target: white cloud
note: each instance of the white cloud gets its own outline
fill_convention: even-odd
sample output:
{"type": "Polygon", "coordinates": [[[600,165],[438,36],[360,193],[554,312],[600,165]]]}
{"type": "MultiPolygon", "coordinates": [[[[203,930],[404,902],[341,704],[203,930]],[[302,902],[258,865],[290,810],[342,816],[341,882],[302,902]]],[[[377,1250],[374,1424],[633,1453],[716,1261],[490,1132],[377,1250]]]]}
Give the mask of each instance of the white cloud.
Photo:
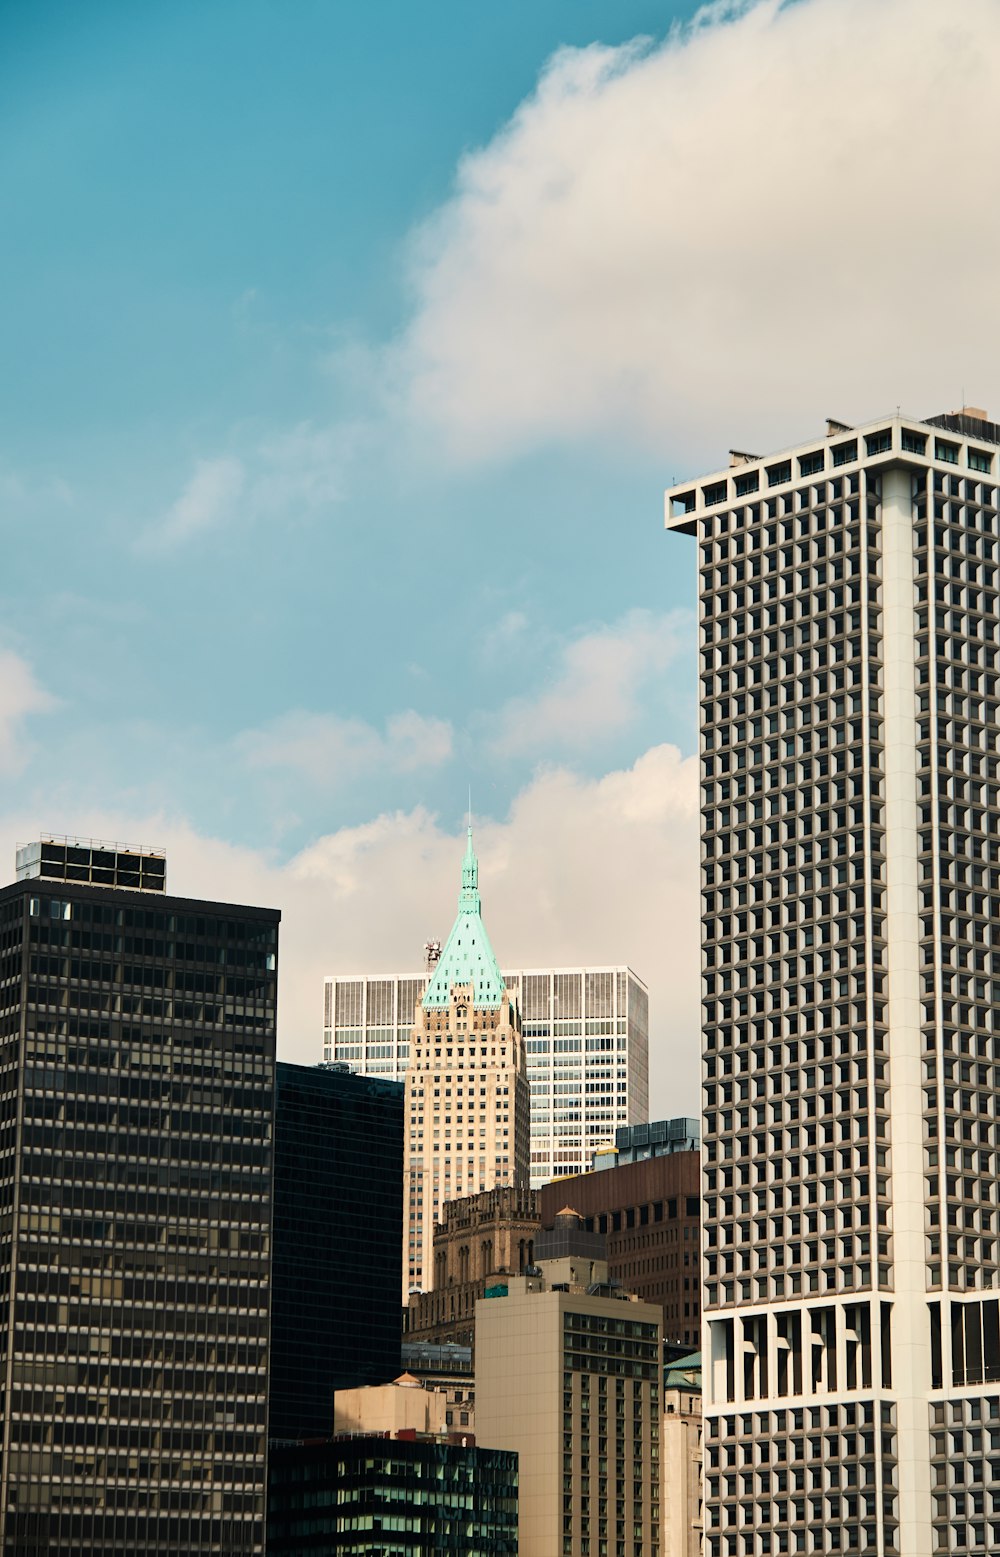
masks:
{"type": "Polygon", "coordinates": [[[664,673],[677,653],[689,624],[686,613],[657,614],[644,610],[632,610],[618,622],[581,635],[562,649],[554,677],[538,694],[511,699],[490,723],[496,750],[510,754],[585,750],[629,728],[638,718],[641,689],[650,681],[662,683],[664,673]]]}
{"type": "Polygon", "coordinates": [[[1000,4],[993,0],[803,0],[714,6],[661,43],[560,51],[502,132],[460,165],[453,197],[419,235],[414,258],[415,316],[398,352],[397,368],[413,417],[435,425],[458,456],[496,455],[551,439],[622,438],[696,462],[719,455],[726,440],[751,448],[806,436],[826,413],[857,419],[896,407],[923,415],[968,401],[990,406],[1000,342],[1000,313],[992,303],[1000,250],[1000,217],[989,171],[1000,159],[1000,4]],[[965,212],[968,230],[961,240],[944,212],[965,212]]]}
{"type": "MultiPolygon", "coordinates": [[[[498,956],[506,966],[628,961],[651,988],[651,1117],[698,1110],[699,1002],[698,918],[697,763],[668,745],[647,751],[632,767],[589,781],[567,771],[548,772],[521,791],[507,820],[476,825],[484,916],[498,956]]],[[[464,842],[461,829],[447,832],[424,810],[384,815],[323,837],[284,865],[267,854],[201,835],[185,822],[164,815],[80,814],[64,817],[66,829],[90,836],[152,841],[168,851],[168,889],[175,894],[281,908],[279,1019],[279,1053],[286,1059],[310,1064],[322,1057],[322,982],[325,974],[420,968],[424,940],[448,933],[455,910],[464,842]]],[[[12,870],[14,841],[38,835],[38,819],[24,815],[0,819],[0,857],[12,870]]]]}
{"type": "Polygon", "coordinates": [[[384,771],[395,774],[441,765],[452,755],[452,727],[444,721],[408,710],[389,716],[383,732],[360,719],[297,710],[281,716],[263,729],[245,732],[236,739],[237,750],[250,768],[291,770],[315,783],[332,789],[359,777],[384,771]]]}
{"type": "Polygon", "coordinates": [[[29,665],[21,656],[10,650],[0,650],[0,775],[10,776],[22,771],[30,752],[24,730],[25,721],[33,714],[47,711],[55,706],[55,700],[37,681],[29,665]]]}
{"type": "Polygon", "coordinates": [[[192,476],[181,494],[168,510],[164,517],[142,537],[142,545],[151,549],[161,550],[172,549],[204,531],[215,528],[230,519],[245,485],[245,471],[242,462],[230,456],[199,460],[192,476]]]}
{"type": "Polygon", "coordinates": [[[288,525],[315,511],[331,507],[344,499],[347,470],[367,437],[367,425],[357,419],[326,425],[305,421],[254,440],[240,439],[242,451],[239,458],[227,454],[199,460],[185,488],[166,513],[139,536],[139,550],[170,551],[199,535],[239,520],[246,524],[262,519],[277,519],[288,525]]]}

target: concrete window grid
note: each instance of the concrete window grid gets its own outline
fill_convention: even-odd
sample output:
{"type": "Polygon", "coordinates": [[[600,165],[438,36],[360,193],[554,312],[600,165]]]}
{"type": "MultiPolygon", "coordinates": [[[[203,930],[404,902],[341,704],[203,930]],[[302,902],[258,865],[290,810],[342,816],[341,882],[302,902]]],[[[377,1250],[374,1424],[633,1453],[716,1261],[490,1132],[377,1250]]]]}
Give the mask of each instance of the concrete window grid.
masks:
{"type": "Polygon", "coordinates": [[[757,1557],[786,1552],[895,1552],[895,1477],[896,1445],[894,1406],[863,1399],[852,1403],[772,1411],[742,1412],[707,1418],[704,1425],[706,1490],[709,1512],[706,1534],[706,1557],[757,1557]],[[876,1531],[884,1531],[884,1546],[878,1547],[876,1531]]]}
{"type": "MultiPolygon", "coordinates": [[[[746,1261],[748,1239],[765,1232],[757,1192],[770,1192],[773,1179],[792,1195],[774,1210],[773,1241],[802,1235],[811,1192],[868,1197],[871,1286],[890,1292],[895,1336],[920,1377],[927,1352],[937,1357],[935,1390],[979,1387],[997,1376],[986,1360],[988,1311],[1000,1281],[994,1202],[999,1152],[995,1099],[1000,1088],[1000,961],[994,970],[992,927],[1000,920],[1000,545],[996,486],[998,427],[979,428],[992,451],[969,443],[977,416],[947,417],[949,436],[928,425],[835,429],[833,440],[757,468],[753,456],[733,456],[736,469],[670,500],[681,529],[700,535],[706,819],[706,941],[718,927],[718,955],[706,957],[706,1087],[715,1089],[706,1146],[706,1306],[791,1298],[812,1313],[816,1290],[844,1317],[859,1288],[826,1284],[768,1288],[746,1261]],[[815,836],[836,800],[845,808],[847,831],[860,830],[870,898],[855,915],[852,878],[831,887],[848,893],[847,913],[835,902],[809,952],[829,957],[826,967],[804,966],[805,949],[780,940],[802,927],[755,889],[769,880],[747,838],[785,821],[808,822],[791,841],[802,850],[787,867],[793,897],[806,870],[854,864],[840,827],[815,836]],[[816,774],[816,758],[839,753],[807,742],[797,704],[812,705],[814,732],[832,720],[847,725],[843,754],[857,754],[851,720],[861,719],[867,770],[854,761],[816,774]],[[739,728],[730,741],[725,726],[757,718],[777,747],[773,768],[779,794],[759,792],[739,728]],[[847,979],[809,1025],[810,1007],[759,1003],[755,970],[801,994],[824,980],[847,979]],[[858,500],[860,579],[853,576],[851,545],[821,545],[817,509],[858,500]],[[803,604],[827,589],[826,615],[860,611],[843,627],[839,656],[817,637],[803,604]],[[868,1136],[841,1141],[839,1112],[859,1088],[867,1089],[868,1136]],[[800,1116],[759,1123],[752,1111],[775,1091],[800,1116]],[[749,545],[734,512],[756,503],[765,545],[749,545]],[[895,1022],[900,1023],[890,1076],[885,1025],[891,953],[895,1022]],[[962,1370],[947,1364],[958,1300],[965,1321],[962,1370]],[[816,1070],[815,1121],[801,1109],[811,1096],[801,1081],[806,1040],[816,1070]],[[883,1099],[891,1081],[899,1110],[895,1142],[889,1136],[883,1099]],[[923,1333],[925,1275],[938,1340],[923,1333]],[[766,526],[773,525],[780,556],[768,566],[766,526]],[[895,1178],[898,1199],[894,1235],[886,1192],[895,1178]],[[778,935],[755,956],[751,937],[778,935]],[[718,848],[718,835],[736,833],[737,848],[718,848]],[[860,631],[861,658],[842,652],[860,631]],[[894,760],[882,765],[884,738],[894,760]]],[[[994,1442],[976,1436],[986,1397],[933,1402],[934,1552],[990,1552],[998,1548],[1000,1431],[994,1442]]],[[[920,1386],[907,1388],[908,1369],[896,1366],[900,1415],[898,1468],[882,1443],[883,1464],[869,1527],[847,1549],[894,1551],[930,1535],[931,1498],[922,1506],[920,1467],[930,1448],[920,1386]]],[[[711,1554],[845,1550],[836,1506],[777,1532],[758,1520],[743,1487],[721,1487],[718,1474],[707,1489],[711,1554]]],[[[732,1418],[768,1431],[765,1413],[732,1418]]],[[[754,1324],[752,1312],[735,1316],[738,1325],[754,1324]]]]}
{"type": "MultiPolygon", "coordinates": [[[[861,478],[856,476],[706,519],[702,545],[702,636],[705,941],[714,953],[705,969],[707,1302],[757,1301],[805,1292],[851,1291],[889,1278],[888,1211],[875,1209],[871,1183],[872,1153],[885,1158],[884,1034],[881,966],[872,967],[882,906],[877,885],[868,902],[864,881],[878,872],[878,714],[865,704],[866,666],[878,656],[877,551],[863,532],[861,478]],[[788,1005],[788,987],[797,980],[800,1007],[788,1005]],[[755,1174],[730,1164],[757,1158],[755,1174]],[[782,1157],[795,1187],[782,1185],[782,1157]]],[[[875,515],[876,495],[864,492],[865,523],[875,515]]]]}
{"type": "Polygon", "coordinates": [[[996,1096],[1000,1085],[1000,988],[995,980],[989,930],[1000,912],[1000,654],[995,647],[999,612],[996,488],[932,472],[916,490],[918,757],[921,838],[922,944],[928,1283],[968,1291],[1000,1279],[1000,1249],[992,1189],[997,1170],[996,1096]]]}
{"type": "Polygon", "coordinates": [[[935,1401],[930,1407],[931,1462],[934,1547],[935,1553],[961,1554],[986,1553],[1000,1549],[1000,1396],[991,1396],[935,1401]]]}

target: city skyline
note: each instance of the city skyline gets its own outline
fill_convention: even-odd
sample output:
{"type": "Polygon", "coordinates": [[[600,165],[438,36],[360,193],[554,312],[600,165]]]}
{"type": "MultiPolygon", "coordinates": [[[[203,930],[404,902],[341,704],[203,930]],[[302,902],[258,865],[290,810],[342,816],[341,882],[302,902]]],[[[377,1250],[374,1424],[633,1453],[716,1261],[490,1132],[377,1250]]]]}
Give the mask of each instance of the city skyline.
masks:
{"type": "Polygon", "coordinates": [[[905,274],[881,213],[889,172],[900,210],[926,183],[977,203],[977,171],[957,145],[994,146],[995,0],[970,0],[946,20],[929,0],[816,0],[714,8],[604,0],[480,11],[473,31],[462,8],[212,6],[74,8],[48,0],[5,8],[0,34],[6,124],[0,190],[16,236],[0,316],[9,373],[0,461],[5,558],[0,639],[0,853],[43,831],[145,839],[168,848],[181,889],[281,904],[286,917],[281,1056],[307,1061],[315,1038],[317,979],[333,965],[400,967],[427,933],[414,880],[444,888],[471,778],[497,933],[515,966],[630,960],[651,984],[651,1112],[693,1111],[697,1010],[693,568],[667,555],[656,522],[660,486],[704,465],[720,418],[746,447],[768,446],[859,399],[851,329],[871,343],[860,413],[993,401],[991,309],[977,323],[974,351],[956,331],[919,350],[906,323],[927,301],[989,296],[996,222],[991,209],[958,255],[936,227],[907,234],[905,274]],[[846,228],[827,233],[819,213],[839,205],[880,234],[860,269],[846,228]],[[724,212],[737,241],[701,263],[724,212]]]}

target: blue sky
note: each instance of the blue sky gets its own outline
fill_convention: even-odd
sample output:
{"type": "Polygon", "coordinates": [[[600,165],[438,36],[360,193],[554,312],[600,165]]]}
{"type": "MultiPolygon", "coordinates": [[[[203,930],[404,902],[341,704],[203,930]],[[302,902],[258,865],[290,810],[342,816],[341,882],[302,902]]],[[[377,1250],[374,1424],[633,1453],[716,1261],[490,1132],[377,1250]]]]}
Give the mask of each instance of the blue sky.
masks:
{"type": "MultiPolygon", "coordinates": [[[[629,449],[541,448],[457,468],[399,437],[373,403],[364,365],[336,359],[377,352],[404,329],[413,303],[406,270],[412,231],[449,196],[461,154],[488,141],[530,91],[546,58],[561,44],[614,43],[670,27],[673,8],[647,4],[446,5],[265,3],[6,7],[0,185],[10,241],[2,321],[4,375],[2,455],[7,476],[4,633],[60,705],[47,716],[39,782],[49,788],[55,751],[73,784],[56,795],[64,807],[119,791],[147,804],[178,806],[226,835],[298,848],[320,828],[360,819],[378,805],[421,802],[456,815],[469,781],[483,810],[500,813],[545,750],[482,761],[481,729],[510,697],[541,683],[569,637],[635,610],[690,605],[691,559],[669,558],[659,526],[664,461],[629,449]],[[369,772],[301,788],[272,769],[251,768],[238,790],[218,782],[227,742],[295,711],[382,725],[405,709],[453,725],[454,763],[369,772]],[[240,460],[245,449],[293,437],[296,429],[333,443],[325,493],[304,497],[291,478],[260,514],[243,482],[230,521],[163,548],[143,544],[204,462],[240,460]],[[501,655],[483,643],[505,618],[522,626],[501,655]]],[[[694,702],[680,687],[655,703],[655,715],[690,746],[694,702]]],[[[597,762],[628,755],[631,730],[589,746],[597,762]]]]}
{"type": "Polygon", "coordinates": [[[914,327],[994,290],[1000,225],[963,144],[996,152],[1000,2],[969,0],[947,14],[931,0],[734,0],[705,8],[615,0],[350,5],[340,0],[154,0],[142,5],[10,0],[0,11],[0,494],[0,851],[41,829],[166,842],[174,890],[275,902],[286,911],[283,1044],[290,1055],[315,1055],[321,972],[408,964],[427,934],[448,931],[468,785],[479,821],[487,918],[501,959],[514,964],[628,959],[652,987],[654,1109],[694,1111],[697,1038],[694,547],[662,530],[663,486],[725,462],[727,446],[778,448],[812,435],[827,414],[861,420],[897,405],[921,415],[967,400],[990,407],[1000,328],[994,309],[975,309],[975,329],[914,327]],[[977,214],[975,244],[956,245],[946,224],[908,222],[934,187],[977,214]]]}

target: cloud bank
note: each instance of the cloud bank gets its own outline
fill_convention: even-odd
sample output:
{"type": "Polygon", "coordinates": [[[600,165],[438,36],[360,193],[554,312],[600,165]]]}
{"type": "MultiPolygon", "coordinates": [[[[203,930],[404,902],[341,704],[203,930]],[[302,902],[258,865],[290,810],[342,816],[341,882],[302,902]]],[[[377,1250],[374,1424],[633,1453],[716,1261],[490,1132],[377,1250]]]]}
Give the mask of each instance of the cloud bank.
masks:
{"type": "MultiPolygon", "coordinates": [[[[697,1112],[699,1036],[698,924],[690,906],[697,901],[697,763],[666,744],[647,751],[633,766],[590,781],[567,770],[549,771],[520,791],[506,820],[481,822],[476,831],[486,923],[501,961],[511,966],[626,961],[648,982],[651,1000],[651,1116],[697,1112]]],[[[80,835],[154,841],[167,849],[169,892],[279,908],[283,915],[280,944],[279,1051],[284,1059],[313,1064],[322,1057],[322,981],[326,974],[419,968],[425,939],[448,933],[456,907],[465,837],[444,827],[425,809],[382,814],[366,824],[329,833],[284,864],[265,852],[210,838],[176,816],[89,812],[65,820],[80,835]]],[[[0,819],[0,856],[12,869],[14,842],[38,835],[37,818],[10,814],[0,819]]]]}
{"type": "Polygon", "coordinates": [[[1000,218],[990,172],[1000,158],[1000,3],[996,0],[763,0],[710,6],[664,41],[560,51],[531,94],[491,143],[462,160],[453,196],[420,232],[413,254],[414,315],[396,358],[404,402],[412,419],[433,426],[458,458],[496,457],[549,441],[598,438],[703,461],[733,442],[749,448],[801,437],[827,413],[858,420],[896,407],[923,415],[968,401],[989,406],[1000,342],[1000,313],[991,302],[1000,255],[1000,218]],[[952,220],[961,211],[968,226],[959,236],[952,220]]]}

